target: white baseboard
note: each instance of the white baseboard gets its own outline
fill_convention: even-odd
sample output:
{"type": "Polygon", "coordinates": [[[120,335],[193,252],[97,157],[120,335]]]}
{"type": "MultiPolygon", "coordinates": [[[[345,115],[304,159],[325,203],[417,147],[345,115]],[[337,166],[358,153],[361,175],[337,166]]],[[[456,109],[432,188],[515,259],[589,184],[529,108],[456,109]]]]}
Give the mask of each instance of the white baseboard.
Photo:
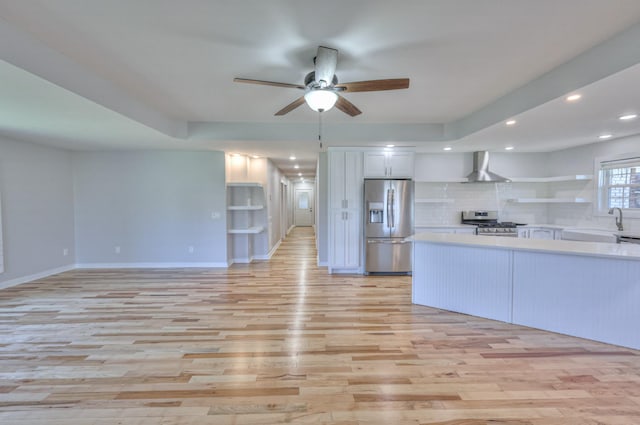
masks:
{"type": "Polygon", "coordinates": [[[274,255],[276,251],[279,247],[281,243],[281,240],[279,240],[270,251],[269,253],[265,255],[261,255],[253,256],[252,259],[261,260],[268,260],[274,255]]]}
{"type": "Polygon", "coordinates": [[[237,263],[242,264],[246,264],[250,263],[253,259],[253,257],[249,258],[234,258],[230,260],[229,265],[237,263]]]}
{"type": "Polygon", "coordinates": [[[75,268],[84,269],[98,269],[103,268],[107,269],[118,268],[227,268],[229,264],[220,262],[196,262],[198,263],[190,262],[175,262],[177,263],[170,262],[164,263],[166,262],[156,263],[145,262],[143,263],[85,263],[77,264],[75,268]]]}
{"type": "Polygon", "coordinates": [[[288,229],[286,233],[288,235],[293,229],[294,227],[295,229],[295,225],[291,225],[288,229]]]}
{"type": "Polygon", "coordinates": [[[328,267],[328,261],[317,261],[317,266],[320,267],[328,267]]]}
{"type": "Polygon", "coordinates": [[[29,282],[35,280],[45,278],[57,274],[72,270],[76,268],[76,266],[72,264],[69,265],[47,270],[37,273],[1,282],[0,283],[0,289],[6,288],[29,282]]]}

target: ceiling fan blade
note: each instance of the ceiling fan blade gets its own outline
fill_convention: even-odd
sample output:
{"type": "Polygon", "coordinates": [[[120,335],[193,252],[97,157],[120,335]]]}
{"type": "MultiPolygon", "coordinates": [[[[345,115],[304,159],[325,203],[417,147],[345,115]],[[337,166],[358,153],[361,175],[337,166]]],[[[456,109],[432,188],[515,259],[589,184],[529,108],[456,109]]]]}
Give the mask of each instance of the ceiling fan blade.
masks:
{"type": "Polygon", "coordinates": [[[336,70],[337,62],[338,50],[321,46],[319,46],[315,60],[315,81],[323,88],[331,84],[336,70]]]}
{"type": "Polygon", "coordinates": [[[355,92],[378,91],[402,89],[408,88],[410,80],[407,78],[403,78],[399,79],[394,79],[372,80],[337,84],[335,88],[342,89],[346,92],[355,92]]]}
{"type": "Polygon", "coordinates": [[[304,95],[293,102],[286,106],[275,114],[277,116],[281,116],[286,114],[300,106],[305,103],[305,100],[304,95]]]}
{"type": "Polygon", "coordinates": [[[362,113],[355,105],[343,97],[338,94],[338,99],[335,105],[336,108],[349,115],[353,117],[358,115],[362,113]]]}
{"type": "Polygon", "coordinates": [[[239,78],[234,78],[234,82],[254,84],[260,85],[264,85],[280,87],[291,88],[305,89],[306,87],[298,84],[294,84],[275,82],[259,80],[239,78]]]}

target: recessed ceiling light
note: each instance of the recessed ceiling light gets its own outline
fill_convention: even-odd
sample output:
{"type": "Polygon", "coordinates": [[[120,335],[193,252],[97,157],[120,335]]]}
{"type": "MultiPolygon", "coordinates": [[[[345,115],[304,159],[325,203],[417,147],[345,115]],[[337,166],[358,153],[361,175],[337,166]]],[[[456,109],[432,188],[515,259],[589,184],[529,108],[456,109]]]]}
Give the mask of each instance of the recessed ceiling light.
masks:
{"type": "Polygon", "coordinates": [[[608,134],[603,134],[599,136],[599,139],[608,139],[612,137],[614,137],[612,136],[614,135],[606,133],[608,134]]]}
{"type": "Polygon", "coordinates": [[[388,148],[392,148],[396,146],[393,144],[387,144],[386,147],[388,148]]]}
{"type": "Polygon", "coordinates": [[[298,176],[302,176],[302,173],[298,173],[298,176]]]}
{"type": "Polygon", "coordinates": [[[232,153],[234,154],[230,154],[234,157],[240,157],[243,155],[238,153],[232,153]]]}
{"type": "Polygon", "coordinates": [[[302,177],[300,177],[300,181],[304,181],[304,178],[302,177]]]}
{"type": "Polygon", "coordinates": [[[516,120],[512,120],[514,119],[510,120],[509,120],[504,123],[508,126],[512,126],[516,124],[516,120]]]}
{"type": "Polygon", "coordinates": [[[299,169],[299,165],[297,163],[295,166],[294,164],[294,169],[299,169]]]}
{"type": "Polygon", "coordinates": [[[252,155],[252,158],[256,159],[261,158],[257,155],[252,155]]]}
{"type": "Polygon", "coordinates": [[[637,114],[629,114],[621,116],[620,115],[619,119],[625,121],[632,120],[636,118],[637,118],[637,114]]]}
{"type": "Polygon", "coordinates": [[[515,148],[512,146],[509,146],[505,147],[505,150],[512,150],[515,148]]]}
{"type": "Polygon", "coordinates": [[[444,147],[443,150],[446,151],[451,151],[452,149],[452,147],[444,147]]]}
{"type": "Polygon", "coordinates": [[[582,96],[579,94],[573,94],[566,97],[566,101],[570,102],[574,102],[580,99],[581,99],[582,96]]]}
{"type": "Polygon", "coordinates": [[[295,156],[291,156],[290,155],[289,160],[293,161],[297,159],[296,158],[295,156]]]}

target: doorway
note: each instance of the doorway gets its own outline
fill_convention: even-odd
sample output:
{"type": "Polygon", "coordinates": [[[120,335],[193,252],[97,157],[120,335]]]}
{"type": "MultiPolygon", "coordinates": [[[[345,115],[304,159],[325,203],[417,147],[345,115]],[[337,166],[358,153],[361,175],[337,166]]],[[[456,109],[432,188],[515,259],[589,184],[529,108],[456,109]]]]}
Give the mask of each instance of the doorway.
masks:
{"type": "Polygon", "coordinates": [[[314,192],[312,187],[296,187],[295,191],[294,218],[294,222],[295,226],[314,226],[314,192]]]}

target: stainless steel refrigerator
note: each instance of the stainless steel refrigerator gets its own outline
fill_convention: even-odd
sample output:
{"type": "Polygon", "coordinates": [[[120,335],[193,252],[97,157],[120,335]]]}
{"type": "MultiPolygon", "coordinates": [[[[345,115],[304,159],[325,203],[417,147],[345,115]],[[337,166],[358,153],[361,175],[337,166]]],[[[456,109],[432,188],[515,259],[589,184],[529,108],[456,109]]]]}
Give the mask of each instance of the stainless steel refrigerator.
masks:
{"type": "Polygon", "coordinates": [[[365,268],[365,273],[410,273],[412,269],[412,243],[404,240],[413,234],[414,228],[413,220],[414,216],[414,188],[412,180],[369,179],[365,179],[364,186],[364,198],[365,268]]]}

